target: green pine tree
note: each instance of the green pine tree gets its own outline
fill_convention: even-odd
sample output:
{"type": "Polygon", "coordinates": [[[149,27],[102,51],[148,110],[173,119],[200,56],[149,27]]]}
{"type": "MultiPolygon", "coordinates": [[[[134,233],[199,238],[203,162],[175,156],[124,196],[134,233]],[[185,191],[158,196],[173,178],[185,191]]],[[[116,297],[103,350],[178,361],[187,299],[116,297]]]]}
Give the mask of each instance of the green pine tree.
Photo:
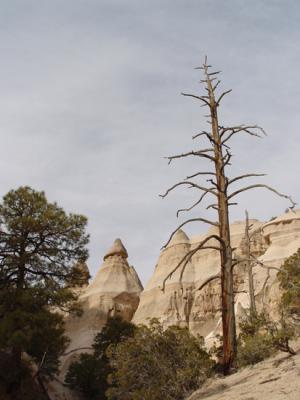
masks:
{"type": "MultiPolygon", "coordinates": [[[[21,372],[24,366],[23,358],[25,354],[35,361],[38,369],[36,375],[40,382],[43,377],[52,377],[58,367],[58,357],[64,350],[68,340],[63,334],[64,330],[62,313],[57,313],[59,309],[69,312],[80,310],[75,304],[76,296],[67,287],[67,282],[72,279],[74,263],[86,259],[88,254],[86,248],[88,241],[88,236],[85,231],[87,221],[84,216],[73,214],[66,214],[64,210],[55,203],[49,203],[44,193],[36,191],[28,187],[21,187],[6,194],[0,206],[0,351],[10,355],[14,371],[14,380],[9,386],[8,391],[17,391],[21,386],[21,372]]],[[[10,371],[2,371],[3,375],[10,371]]],[[[18,398],[15,393],[13,398],[18,398]]]]}

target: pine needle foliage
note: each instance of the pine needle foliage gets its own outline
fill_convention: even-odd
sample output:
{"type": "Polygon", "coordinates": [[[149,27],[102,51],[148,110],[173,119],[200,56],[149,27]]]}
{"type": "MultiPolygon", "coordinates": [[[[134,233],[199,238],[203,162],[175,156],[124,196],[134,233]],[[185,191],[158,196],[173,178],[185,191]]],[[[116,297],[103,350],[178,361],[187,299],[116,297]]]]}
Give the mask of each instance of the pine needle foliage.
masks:
{"type": "Polygon", "coordinates": [[[136,331],[134,336],[119,344],[108,349],[108,354],[113,370],[109,378],[111,386],[106,392],[108,400],[155,400],[159,399],[172,400],[181,400],[191,392],[201,386],[210,374],[212,369],[213,363],[203,346],[203,340],[200,336],[194,337],[185,329],[173,326],[165,330],[157,320],[152,320],[149,326],[140,326],[136,331]]]}

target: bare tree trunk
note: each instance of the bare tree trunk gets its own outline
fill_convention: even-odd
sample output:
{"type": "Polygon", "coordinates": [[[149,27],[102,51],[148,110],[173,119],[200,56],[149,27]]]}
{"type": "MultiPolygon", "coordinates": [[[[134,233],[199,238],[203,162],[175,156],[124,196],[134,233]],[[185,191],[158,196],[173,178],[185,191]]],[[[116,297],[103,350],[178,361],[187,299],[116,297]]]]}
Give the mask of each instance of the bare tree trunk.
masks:
{"type": "Polygon", "coordinates": [[[39,375],[37,375],[37,381],[40,387],[42,392],[47,400],[51,400],[51,399],[48,392],[46,387],[41,376],[39,375]]]}
{"type": "Polygon", "coordinates": [[[218,199],[219,234],[223,241],[223,245],[220,252],[221,258],[221,289],[222,311],[223,345],[223,364],[224,374],[228,374],[235,358],[237,350],[235,317],[234,302],[233,279],[233,271],[232,252],[230,238],[230,228],[228,207],[227,184],[225,173],[225,165],[222,150],[222,143],[219,131],[218,117],[217,112],[217,105],[212,84],[207,71],[205,71],[207,79],[207,85],[209,97],[212,129],[212,134],[214,142],[215,170],[217,187],[218,199]]]}
{"type": "Polygon", "coordinates": [[[248,275],[249,294],[250,300],[250,315],[254,316],[255,314],[256,316],[256,308],[255,295],[254,288],[253,269],[253,265],[251,261],[251,248],[250,235],[249,230],[250,232],[249,219],[248,212],[249,211],[245,210],[246,219],[245,220],[245,241],[246,259],[246,263],[248,275]]]}
{"type": "Polygon", "coordinates": [[[235,319],[234,302],[233,285],[232,262],[232,258],[231,249],[229,245],[226,249],[221,256],[221,280],[222,302],[222,317],[223,339],[223,369],[225,375],[229,373],[236,356],[237,351],[236,330],[235,319]]]}
{"type": "MultiPolygon", "coordinates": [[[[15,298],[14,300],[16,309],[22,309],[22,300],[23,302],[22,296],[24,287],[25,275],[25,267],[23,262],[20,262],[18,270],[18,275],[15,294],[15,298]]],[[[17,390],[21,384],[21,378],[22,356],[22,347],[20,344],[16,344],[12,347],[11,351],[14,364],[15,371],[17,372],[16,376],[15,387],[17,390]]],[[[16,331],[22,331],[23,327],[18,317],[15,322],[15,327],[16,331]]],[[[21,257],[23,257],[24,249],[24,245],[22,245],[21,250],[21,257]]]]}

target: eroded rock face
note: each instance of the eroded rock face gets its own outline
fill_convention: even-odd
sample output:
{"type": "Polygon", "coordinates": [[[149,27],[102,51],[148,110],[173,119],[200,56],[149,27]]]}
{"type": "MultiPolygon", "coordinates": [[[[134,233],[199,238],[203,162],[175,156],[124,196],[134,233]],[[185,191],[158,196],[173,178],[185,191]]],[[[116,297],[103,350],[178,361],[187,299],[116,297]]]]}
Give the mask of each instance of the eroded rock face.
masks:
{"type": "Polygon", "coordinates": [[[166,324],[166,326],[176,323],[181,326],[187,326],[190,313],[191,301],[191,289],[194,285],[194,265],[190,262],[187,264],[180,283],[180,269],[174,272],[171,278],[166,281],[165,290],[162,292],[164,279],[190,250],[191,246],[190,241],[186,234],[180,229],[175,235],[169,245],[161,253],[153,275],[141,295],[140,304],[137,311],[134,316],[133,322],[138,323],[146,323],[148,318],[158,318],[166,324]]]}
{"type": "MultiPolygon", "coordinates": [[[[214,338],[217,333],[221,333],[221,319],[220,284],[219,280],[213,280],[202,289],[198,290],[206,280],[220,271],[220,257],[218,251],[214,249],[208,249],[197,252],[188,263],[180,280],[181,267],[165,283],[165,290],[162,291],[164,280],[186,254],[197,247],[207,236],[217,232],[215,228],[211,228],[206,235],[189,238],[183,231],[178,231],[166,249],[161,252],[153,275],[141,296],[140,303],[132,322],[139,323],[146,323],[149,318],[156,317],[166,326],[173,324],[190,327],[191,332],[200,334],[206,337],[208,343],[214,338]]],[[[271,221],[264,223],[254,220],[250,220],[251,228],[251,252],[265,267],[258,264],[253,268],[256,299],[258,310],[264,305],[270,313],[274,312],[279,296],[278,282],[276,278],[277,270],[286,258],[293,254],[300,246],[300,210],[289,212],[271,221]]],[[[249,290],[248,275],[245,262],[241,262],[235,267],[236,313],[238,319],[249,307],[249,290]]],[[[233,256],[241,261],[245,256],[245,221],[231,224],[231,233],[232,247],[236,248],[233,256]]],[[[209,244],[217,247],[218,243],[211,240],[209,244]]]]}
{"type": "MultiPolygon", "coordinates": [[[[71,340],[69,347],[66,352],[66,356],[61,361],[61,366],[60,379],[62,382],[71,362],[77,359],[82,352],[89,352],[95,335],[98,333],[105,324],[109,316],[120,315],[125,319],[130,321],[139,304],[139,295],[143,289],[142,285],[134,268],[127,263],[128,254],[120,239],[116,239],[112,247],[105,255],[103,263],[91,284],[86,287],[75,289],[79,295],[79,301],[82,305],[83,313],[81,317],[66,317],[66,334],[71,340]]],[[[73,398],[67,390],[63,390],[63,395],[67,398],[73,398]]]]}
{"type": "MultiPolygon", "coordinates": [[[[216,228],[212,228],[206,234],[190,238],[180,229],[166,248],[161,252],[153,274],[144,291],[135,270],[127,263],[128,253],[119,238],[104,257],[104,261],[92,283],[86,287],[76,288],[84,312],[81,318],[68,318],[66,322],[67,334],[71,339],[68,354],[63,360],[60,378],[62,381],[70,364],[83,351],[88,351],[95,335],[106,323],[108,316],[118,314],[135,323],[147,323],[149,319],[155,317],[159,319],[165,327],[173,324],[188,327],[192,333],[198,333],[204,336],[208,345],[213,343],[216,334],[221,333],[220,281],[214,280],[198,290],[208,279],[220,271],[220,257],[217,249],[208,249],[195,253],[187,264],[183,273],[180,267],[165,281],[166,277],[187,254],[209,235],[217,233],[216,228]]],[[[288,212],[266,223],[251,219],[251,252],[264,266],[258,264],[253,267],[255,291],[258,311],[264,306],[270,314],[274,314],[280,294],[276,275],[281,264],[300,247],[300,210],[288,212]]],[[[245,262],[241,262],[235,267],[234,282],[236,293],[235,303],[237,319],[249,308],[249,291],[248,275],[245,262]]],[[[245,221],[231,224],[231,237],[235,258],[242,261],[245,256],[245,221]]],[[[61,387],[58,391],[66,397],[56,397],[73,400],[77,397],[61,387]]],[[[218,242],[211,241],[209,245],[218,246],[218,242]]]]}

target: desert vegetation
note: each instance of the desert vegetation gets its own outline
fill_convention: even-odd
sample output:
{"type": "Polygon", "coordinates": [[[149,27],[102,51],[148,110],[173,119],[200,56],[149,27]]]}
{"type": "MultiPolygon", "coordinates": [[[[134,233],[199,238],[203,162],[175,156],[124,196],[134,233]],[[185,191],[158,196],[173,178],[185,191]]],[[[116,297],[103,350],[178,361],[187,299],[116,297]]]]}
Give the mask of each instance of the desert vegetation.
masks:
{"type": "Polygon", "coordinates": [[[105,400],[135,400],[139,399],[152,400],[162,398],[173,400],[180,400],[203,384],[208,377],[212,374],[214,362],[204,347],[203,338],[191,335],[187,329],[172,326],[165,330],[158,320],[151,320],[148,326],[135,326],[118,318],[110,318],[105,327],[96,337],[93,346],[94,352],[90,354],[81,354],[80,359],[71,365],[66,378],[66,382],[71,388],[79,390],[86,399],[105,400]]]}

